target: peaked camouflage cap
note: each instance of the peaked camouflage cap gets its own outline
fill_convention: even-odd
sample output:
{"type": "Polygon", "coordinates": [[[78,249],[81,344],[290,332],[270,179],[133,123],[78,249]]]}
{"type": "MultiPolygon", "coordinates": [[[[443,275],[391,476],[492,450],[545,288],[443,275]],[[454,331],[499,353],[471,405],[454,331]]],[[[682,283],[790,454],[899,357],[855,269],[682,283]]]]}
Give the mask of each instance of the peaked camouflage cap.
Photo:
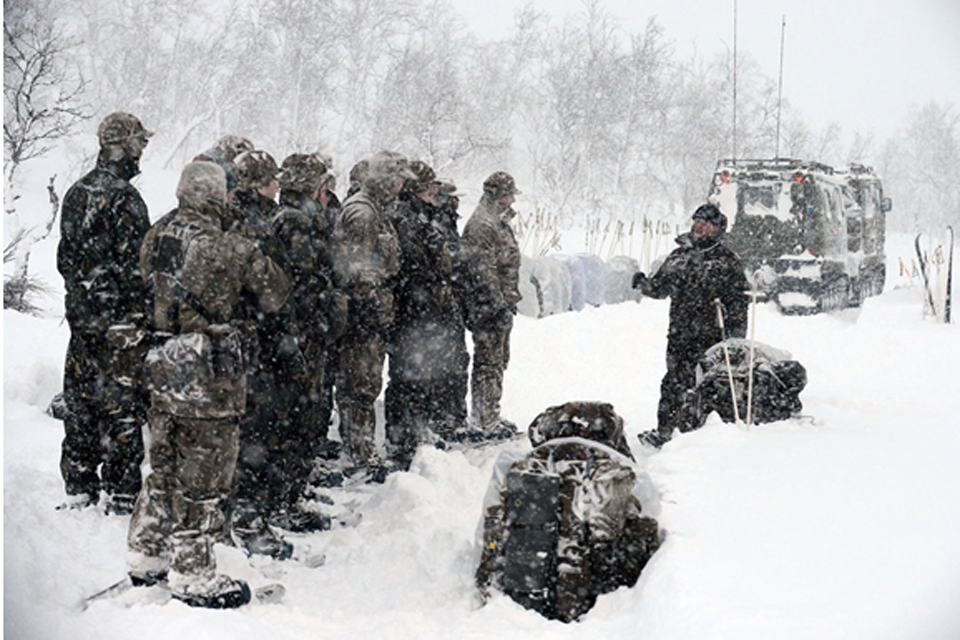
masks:
{"type": "Polygon", "coordinates": [[[326,167],[316,155],[296,153],[291,155],[284,159],[279,177],[279,185],[282,190],[306,193],[313,193],[321,186],[323,177],[326,172],[326,167]]]}
{"type": "Polygon", "coordinates": [[[436,173],[428,164],[419,160],[409,162],[409,169],[416,177],[412,179],[408,179],[403,188],[410,193],[419,193],[427,190],[436,183],[436,173]]]}
{"type": "Polygon", "coordinates": [[[465,194],[458,191],[455,183],[451,180],[440,180],[437,182],[438,186],[438,193],[442,195],[459,197],[465,194]]]}
{"type": "Polygon", "coordinates": [[[124,112],[115,112],[106,116],[101,122],[98,129],[99,142],[101,146],[108,146],[119,145],[136,138],[140,138],[144,144],[155,134],[151,131],[146,130],[140,120],[134,115],[124,112]]]}
{"type": "Polygon", "coordinates": [[[263,150],[250,150],[242,153],[233,160],[240,182],[240,187],[245,190],[257,190],[268,186],[280,173],[280,169],[272,155],[263,150]]]}
{"type": "Polygon", "coordinates": [[[224,136],[216,143],[215,148],[221,151],[227,160],[234,161],[241,153],[254,150],[254,145],[249,139],[237,135],[229,134],[224,136]]]}
{"type": "Polygon", "coordinates": [[[516,188],[514,178],[509,174],[502,171],[497,171],[490,175],[483,183],[483,189],[485,193],[490,194],[493,198],[498,199],[510,195],[514,195],[523,193],[516,188]]]}
{"type": "Polygon", "coordinates": [[[351,169],[349,175],[349,182],[351,187],[360,188],[363,184],[369,171],[369,159],[362,159],[355,164],[351,169]]]}
{"type": "Polygon", "coordinates": [[[407,158],[402,154],[397,152],[384,150],[377,153],[370,157],[368,179],[381,180],[391,177],[401,177],[405,179],[415,179],[418,177],[410,170],[407,158]]]}

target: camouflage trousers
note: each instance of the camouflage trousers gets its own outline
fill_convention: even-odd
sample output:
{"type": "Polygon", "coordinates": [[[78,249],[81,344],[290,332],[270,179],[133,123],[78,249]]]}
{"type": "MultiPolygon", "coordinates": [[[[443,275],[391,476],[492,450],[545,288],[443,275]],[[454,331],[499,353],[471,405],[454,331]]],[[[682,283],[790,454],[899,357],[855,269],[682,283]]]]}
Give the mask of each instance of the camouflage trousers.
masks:
{"type": "Polygon", "coordinates": [[[380,334],[351,332],[344,336],[340,344],[340,351],[337,381],[338,403],[340,414],[340,433],[344,448],[354,465],[363,466],[377,463],[379,459],[376,448],[375,437],[376,416],[374,404],[382,388],[386,348],[385,338],[380,334]]]}
{"type": "Polygon", "coordinates": [[[272,514],[298,500],[311,468],[312,459],[311,450],[307,445],[315,437],[310,424],[298,419],[295,409],[302,394],[302,382],[285,376],[281,366],[272,371],[260,370],[248,376],[246,412],[240,422],[239,437],[239,451],[229,509],[234,520],[272,514]]]}
{"type": "Polygon", "coordinates": [[[132,572],[161,572],[169,569],[179,574],[202,581],[212,579],[217,570],[213,546],[215,538],[223,528],[224,518],[221,506],[230,489],[238,453],[238,418],[212,419],[183,418],[152,410],[148,414],[151,437],[149,455],[152,472],[145,480],[135,506],[129,529],[127,560],[132,572]]]}
{"type": "Polygon", "coordinates": [[[435,324],[412,331],[417,340],[398,340],[389,347],[389,379],[385,393],[386,438],[392,451],[403,457],[411,457],[417,445],[430,442],[434,437],[447,438],[465,427],[467,414],[466,399],[469,361],[463,328],[439,324],[435,324]]]}
{"type": "Polygon", "coordinates": [[[140,387],[119,384],[111,374],[113,351],[102,332],[75,332],[71,334],[65,362],[63,385],[63,396],[66,409],[64,420],[65,435],[61,449],[60,469],[67,495],[89,494],[96,499],[101,488],[108,494],[132,501],[139,491],[141,482],[140,465],[144,456],[142,427],[146,419],[147,396],[140,387]]]}
{"type": "Polygon", "coordinates": [[[472,415],[478,426],[486,431],[495,427],[500,419],[500,402],[503,390],[503,375],[510,359],[510,336],[512,325],[503,331],[478,330],[473,333],[474,349],[472,375],[470,382],[472,415]]]}

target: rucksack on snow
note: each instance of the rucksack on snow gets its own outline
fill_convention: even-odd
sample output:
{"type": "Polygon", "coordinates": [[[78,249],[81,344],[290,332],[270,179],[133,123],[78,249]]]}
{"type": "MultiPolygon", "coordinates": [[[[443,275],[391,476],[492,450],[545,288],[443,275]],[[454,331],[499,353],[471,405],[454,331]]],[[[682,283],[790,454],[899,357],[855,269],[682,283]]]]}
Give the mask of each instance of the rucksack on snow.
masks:
{"type": "Polygon", "coordinates": [[[482,535],[482,558],[476,574],[476,584],[485,598],[498,589],[523,606],[550,618],[567,622],[576,619],[593,607],[597,596],[623,586],[633,586],[646,562],[661,543],[655,518],[660,504],[648,476],[638,468],[623,436],[623,421],[607,403],[573,402],[547,409],[532,422],[527,432],[535,449],[525,456],[506,451],[497,462],[485,502],[482,535]]]}

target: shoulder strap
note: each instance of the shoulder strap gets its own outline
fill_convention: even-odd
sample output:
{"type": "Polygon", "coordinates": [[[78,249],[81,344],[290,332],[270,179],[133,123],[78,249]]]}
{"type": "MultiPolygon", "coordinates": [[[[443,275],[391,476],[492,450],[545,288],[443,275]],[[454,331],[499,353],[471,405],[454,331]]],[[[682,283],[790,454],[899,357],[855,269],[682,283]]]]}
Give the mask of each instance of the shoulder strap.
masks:
{"type": "Polygon", "coordinates": [[[206,232],[203,227],[194,223],[178,221],[174,220],[158,236],[153,248],[153,270],[150,276],[150,284],[154,286],[156,281],[161,278],[167,280],[173,299],[166,312],[169,324],[175,333],[180,333],[180,306],[183,301],[205,319],[208,324],[216,324],[216,317],[208,311],[196,295],[185,287],[182,281],[183,269],[188,249],[193,240],[206,232]]]}

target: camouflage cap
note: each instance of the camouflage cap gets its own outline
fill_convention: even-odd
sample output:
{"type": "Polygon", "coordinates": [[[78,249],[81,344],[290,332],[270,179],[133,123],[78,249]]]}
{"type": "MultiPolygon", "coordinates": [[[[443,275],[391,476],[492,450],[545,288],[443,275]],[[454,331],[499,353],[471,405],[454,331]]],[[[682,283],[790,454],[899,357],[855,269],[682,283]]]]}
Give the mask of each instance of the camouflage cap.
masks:
{"type": "Polygon", "coordinates": [[[233,161],[240,181],[240,187],[245,190],[254,191],[268,186],[280,173],[280,169],[271,154],[262,150],[251,150],[240,153],[233,161]]]}
{"type": "Polygon", "coordinates": [[[327,171],[329,172],[334,170],[334,165],[333,160],[331,156],[327,154],[319,152],[315,152],[313,155],[317,157],[324,165],[327,171]]]}
{"type": "Polygon", "coordinates": [[[384,150],[379,152],[372,156],[369,162],[369,170],[368,179],[382,180],[389,177],[400,177],[406,179],[415,179],[418,177],[410,170],[407,158],[402,154],[397,152],[384,150]]]}
{"type": "Polygon", "coordinates": [[[351,169],[349,175],[349,183],[352,188],[360,188],[363,184],[369,171],[369,160],[365,159],[362,159],[355,164],[351,169]]]}
{"type": "Polygon", "coordinates": [[[427,190],[436,183],[436,176],[435,172],[429,165],[422,161],[417,160],[409,163],[409,169],[416,177],[405,181],[404,190],[411,193],[419,193],[427,190]]]}
{"type": "Polygon", "coordinates": [[[502,171],[497,171],[490,175],[483,183],[483,189],[485,193],[490,194],[493,198],[498,199],[510,195],[515,195],[523,193],[516,188],[514,178],[509,174],[502,171]]]}
{"type": "Polygon", "coordinates": [[[326,172],[326,167],[315,154],[300,154],[292,154],[283,160],[279,177],[279,185],[282,190],[306,193],[313,193],[320,187],[323,176],[326,172]]]}
{"type": "Polygon", "coordinates": [[[116,112],[108,115],[101,121],[98,130],[99,142],[101,146],[107,146],[120,145],[134,138],[140,138],[145,145],[149,138],[153,136],[153,132],[146,130],[140,120],[134,115],[124,112],[116,112]]]}
{"type": "Polygon", "coordinates": [[[242,153],[254,150],[254,146],[250,140],[244,137],[230,134],[224,136],[215,144],[215,148],[221,151],[227,160],[233,161],[242,153]]]}
{"type": "Polygon", "coordinates": [[[329,170],[322,175],[320,182],[320,188],[325,188],[329,191],[333,192],[336,188],[336,176],[329,170]]]}
{"type": "Polygon", "coordinates": [[[439,194],[445,196],[454,196],[459,197],[465,194],[458,191],[455,183],[451,180],[438,180],[437,182],[439,194]]]}
{"type": "Polygon", "coordinates": [[[198,206],[212,202],[219,204],[225,203],[227,190],[225,173],[218,163],[210,161],[194,161],[189,163],[184,167],[177,187],[176,194],[181,206],[193,205],[198,206]]]}

